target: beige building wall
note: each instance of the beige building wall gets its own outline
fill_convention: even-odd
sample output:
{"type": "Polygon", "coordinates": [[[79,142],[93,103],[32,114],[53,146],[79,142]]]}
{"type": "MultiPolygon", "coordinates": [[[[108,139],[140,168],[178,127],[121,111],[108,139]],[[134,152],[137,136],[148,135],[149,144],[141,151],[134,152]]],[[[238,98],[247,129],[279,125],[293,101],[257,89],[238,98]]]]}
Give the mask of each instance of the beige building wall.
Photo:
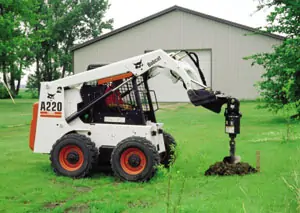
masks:
{"type": "MultiPolygon", "coordinates": [[[[173,11],[144,23],[74,51],[74,69],[75,73],[86,71],[88,65],[98,63],[105,64],[120,60],[143,53],[147,50],[162,49],[170,50],[183,49],[189,49],[198,51],[210,50],[211,58],[211,65],[209,66],[211,70],[211,85],[214,90],[219,90],[229,95],[242,99],[254,99],[259,95],[253,85],[259,80],[263,70],[258,67],[251,67],[251,62],[243,60],[243,57],[260,52],[267,52],[271,50],[272,45],[279,44],[281,40],[262,35],[252,35],[245,36],[245,34],[251,34],[252,32],[226,24],[204,18],[195,15],[180,11],[173,11]]],[[[183,91],[176,92],[172,86],[173,89],[167,92],[168,96],[168,101],[176,100],[183,101],[187,100],[183,91]]],[[[169,89],[166,84],[163,89],[169,89]]],[[[181,90],[183,87],[175,87],[181,90]]]]}

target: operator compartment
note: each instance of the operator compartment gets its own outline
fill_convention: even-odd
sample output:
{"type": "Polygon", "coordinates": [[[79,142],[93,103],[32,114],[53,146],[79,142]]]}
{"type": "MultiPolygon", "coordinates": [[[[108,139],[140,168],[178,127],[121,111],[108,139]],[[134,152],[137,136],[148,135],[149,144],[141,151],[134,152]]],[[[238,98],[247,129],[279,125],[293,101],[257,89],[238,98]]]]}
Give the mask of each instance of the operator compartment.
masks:
{"type": "MultiPolygon", "coordinates": [[[[87,82],[82,85],[80,92],[82,102],[78,104],[77,111],[79,111],[97,99],[99,100],[91,106],[87,111],[80,116],[80,119],[85,123],[108,123],[134,125],[146,125],[146,121],[150,121],[156,123],[155,112],[158,108],[155,92],[149,90],[147,82],[147,73],[141,76],[135,77],[129,72],[120,75],[102,79],[92,82],[87,82]],[[155,104],[153,106],[153,100],[155,104]]],[[[88,68],[92,69],[97,67],[97,65],[93,65],[88,68]]]]}

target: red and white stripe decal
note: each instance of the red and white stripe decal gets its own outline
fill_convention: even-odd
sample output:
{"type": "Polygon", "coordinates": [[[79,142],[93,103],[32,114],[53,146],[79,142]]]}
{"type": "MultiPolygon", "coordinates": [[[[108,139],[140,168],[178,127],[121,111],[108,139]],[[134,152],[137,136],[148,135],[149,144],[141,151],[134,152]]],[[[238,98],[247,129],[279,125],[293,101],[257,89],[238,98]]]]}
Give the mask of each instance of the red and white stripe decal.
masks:
{"type": "Polygon", "coordinates": [[[40,117],[55,118],[61,118],[62,116],[62,112],[55,112],[45,111],[41,111],[40,113],[40,117]]]}

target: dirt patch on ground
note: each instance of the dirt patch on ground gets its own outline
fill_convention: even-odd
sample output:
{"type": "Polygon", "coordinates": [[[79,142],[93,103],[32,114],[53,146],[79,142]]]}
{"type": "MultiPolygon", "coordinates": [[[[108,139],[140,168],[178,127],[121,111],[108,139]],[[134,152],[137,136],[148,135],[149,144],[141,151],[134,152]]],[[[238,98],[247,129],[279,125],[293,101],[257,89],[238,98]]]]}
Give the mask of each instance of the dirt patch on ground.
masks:
{"type": "Polygon", "coordinates": [[[181,106],[185,106],[188,104],[184,103],[160,103],[159,106],[160,109],[165,109],[174,110],[181,106]]]}
{"type": "Polygon", "coordinates": [[[59,201],[61,202],[57,202],[47,203],[45,204],[44,207],[49,209],[53,209],[64,204],[66,201],[59,201]]]}
{"type": "Polygon", "coordinates": [[[82,186],[78,186],[80,187],[76,187],[76,190],[79,192],[88,192],[92,190],[90,187],[82,186]]]}
{"type": "Polygon", "coordinates": [[[23,113],[18,115],[22,116],[24,116],[33,115],[31,113],[23,113]]]}
{"type": "Polygon", "coordinates": [[[6,128],[13,128],[18,127],[29,126],[29,124],[16,124],[14,125],[10,125],[4,127],[6,128]]]}
{"type": "Polygon", "coordinates": [[[206,170],[205,174],[206,176],[215,175],[223,176],[236,175],[243,175],[255,173],[258,171],[253,167],[247,163],[245,163],[241,162],[236,164],[232,164],[221,162],[216,162],[216,163],[210,166],[208,170],[206,170]]]}
{"type": "Polygon", "coordinates": [[[139,201],[131,202],[133,201],[128,202],[128,207],[131,208],[139,207],[144,208],[146,208],[151,204],[146,201],[137,200],[139,201]]]}
{"type": "Polygon", "coordinates": [[[65,210],[64,212],[67,213],[75,212],[79,213],[83,213],[88,212],[89,208],[87,204],[80,204],[82,205],[73,206],[66,209],[65,210]]]}

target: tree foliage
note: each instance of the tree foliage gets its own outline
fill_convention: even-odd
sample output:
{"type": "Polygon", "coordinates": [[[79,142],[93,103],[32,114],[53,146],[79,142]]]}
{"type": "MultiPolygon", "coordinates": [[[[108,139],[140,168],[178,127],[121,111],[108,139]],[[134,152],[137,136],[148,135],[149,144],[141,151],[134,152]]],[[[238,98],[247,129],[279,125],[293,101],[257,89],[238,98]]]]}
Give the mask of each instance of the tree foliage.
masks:
{"type": "Polygon", "coordinates": [[[260,53],[253,55],[247,58],[253,60],[253,65],[256,64],[263,66],[265,70],[262,76],[262,80],[257,85],[261,95],[265,102],[265,104],[261,106],[277,113],[282,109],[292,106],[296,110],[299,115],[300,111],[300,32],[300,0],[261,0],[258,9],[260,10],[266,7],[273,9],[267,16],[267,26],[260,29],[270,33],[283,34],[285,38],[280,45],[273,46],[273,51],[269,53],[260,53]]]}
{"type": "Polygon", "coordinates": [[[29,78],[29,88],[39,88],[40,81],[52,81],[72,72],[72,59],[70,49],[76,42],[82,42],[100,35],[104,29],[112,29],[113,19],[105,20],[105,13],[110,7],[108,0],[0,0],[0,27],[1,31],[0,38],[0,72],[2,72],[4,80],[10,87],[15,96],[18,92],[20,82],[24,69],[34,64],[35,71],[29,78]],[[16,87],[15,85],[16,80],[18,82],[16,87]]]}
{"type": "Polygon", "coordinates": [[[30,35],[29,31],[29,27],[32,20],[31,19],[32,10],[33,1],[29,0],[25,0],[21,2],[16,0],[0,0],[0,27],[1,31],[0,36],[0,71],[3,76],[4,82],[10,86],[11,91],[13,95],[17,94],[19,89],[20,85],[21,78],[23,73],[22,70],[27,67],[32,63],[32,55],[29,48],[31,41],[26,37],[30,35]],[[17,80],[17,85],[14,84],[17,80]]]}
{"type": "Polygon", "coordinates": [[[51,81],[64,76],[72,72],[72,58],[70,49],[76,41],[84,41],[100,35],[104,29],[112,29],[112,19],[103,22],[104,16],[110,5],[107,0],[49,0],[47,1],[39,0],[35,11],[36,17],[36,23],[34,27],[34,34],[37,41],[33,47],[33,51],[35,52],[36,72],[29,77],[29,87],[34,86],[38,87],[40,81],[51,81]]]}

